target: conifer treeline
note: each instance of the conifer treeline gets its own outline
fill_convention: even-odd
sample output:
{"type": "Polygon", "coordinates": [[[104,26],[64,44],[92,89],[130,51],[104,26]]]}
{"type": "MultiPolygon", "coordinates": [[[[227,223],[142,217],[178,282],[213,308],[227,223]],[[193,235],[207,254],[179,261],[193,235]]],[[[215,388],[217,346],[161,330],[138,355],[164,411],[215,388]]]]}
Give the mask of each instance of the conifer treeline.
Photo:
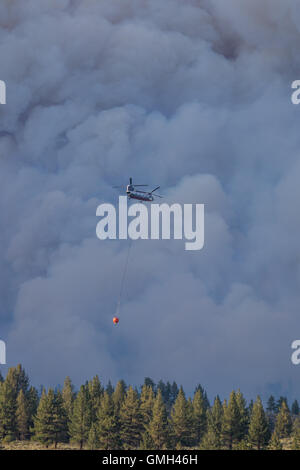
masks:
{"type": "Polygon", "coordinates": [[[69,377],[66,378],[62,389],[43,389],[39,394],[36,388],[30,386],[28,377],[20,364],[15,368],[10,368],[5,379],[0,375],[0,440],[5,442],[15,440],[26,441],[33,440],[38,441],[46,447],[52,446],[56,448],[58,443],[76,443],[80,449],[144,449],[149,450],[176,449],[281,449],[285,439],[289,438],[291,448],[300,450],[300,419],[298,402],[295,400],[290,410],[286,398],[282,397],[277,401],[271,395],[265,410],[260,397],[248,404],[239,390],[231,393],[229,399],[222,402],[218,395],[211,406],[203,388],[199,385],[196,389],[193,397],[187,399],[182,388],[178,388],[176,383],[171,384],[160,381],[157,385],[148,377],[139,391],[119,380],[115,388],[110,383],[104,388],[97,376],[84,384],[76,393],[69,377]]]}

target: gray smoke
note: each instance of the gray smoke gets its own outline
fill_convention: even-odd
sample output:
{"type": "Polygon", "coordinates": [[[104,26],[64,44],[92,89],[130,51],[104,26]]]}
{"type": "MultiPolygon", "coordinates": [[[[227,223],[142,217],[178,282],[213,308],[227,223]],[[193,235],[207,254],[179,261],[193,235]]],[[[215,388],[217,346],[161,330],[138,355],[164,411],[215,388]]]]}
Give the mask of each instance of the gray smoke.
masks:
{"type": "Polygon", "coordinates": [[[69,374],[77,384],[97,373],[104,381],[122,379],[137,384],[146,376],[178,381],[190,392],[199,381],[212,393],[226,394],[237,386],[248,394],[286,393],[293,397],[300,392],[297,367],[292,365],[290,343],[300,335],[298,308],[300,299],[299,241],[300,227],[298,212],[300,168],[299,109],[291,104],[291,82],[299,77],[300,14],[297,0],[67,0],[3,0],[0,5],[0,78],[7,83],[7,106],[0,106],[0,294],[1,338],[7,341],[8,366],[21,362],[37,384],[56,385],[69,374]],[[161,192],[174,201],[206,203],[205,248],[200,252],[185,252],[183,242],[138,241],[133,244],[118,328],[112,326],[128,246],[127,242],[100,242],[96,237],[96,206],[102,202],[116,202],[119,194],[110,187],[126,183],[130,175],[137,182],[163,186],[161,192]]]}

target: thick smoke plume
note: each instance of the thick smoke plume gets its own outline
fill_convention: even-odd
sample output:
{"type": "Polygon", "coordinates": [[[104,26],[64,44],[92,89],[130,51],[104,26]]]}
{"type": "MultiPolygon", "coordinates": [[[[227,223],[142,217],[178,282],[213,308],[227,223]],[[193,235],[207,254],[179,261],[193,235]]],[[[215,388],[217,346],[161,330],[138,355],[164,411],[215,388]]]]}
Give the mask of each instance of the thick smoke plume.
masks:
{"type": "Polygon", "coordinates": [[[299,247],[300,148],[299,109],[291,104],[291,82],[299,77],[300,14],[297,0],[27,0],[2,0],[0,7],[0,78],[7,84],[7,105],[0,107],[0,299],[1,338],[7,341],[8,366],[21,362],[37,384],[56,385],[68,374],[78,383],[98,373],[105,383],[109,379],[140,383],[145,376],[176,380],[189,390],[200,381],[211,393],[226,393],[238,386],[249,394],[286,393],[293,397],[300,393],[297,367],[291,365],[291,342],[300,336],[299,314],[300,292],[299,247]],[[126,242],[100,242],[95,235],[97,204],[116,201],[119,194],[110,187],[125,183],[130,175],[139,183],[160,184],[171,201],[206,203],[205,247],[200,253],[185,252],[181,242],[138,241],[133,245],[119,327],[112,326],[127,249],[126,242]]]}

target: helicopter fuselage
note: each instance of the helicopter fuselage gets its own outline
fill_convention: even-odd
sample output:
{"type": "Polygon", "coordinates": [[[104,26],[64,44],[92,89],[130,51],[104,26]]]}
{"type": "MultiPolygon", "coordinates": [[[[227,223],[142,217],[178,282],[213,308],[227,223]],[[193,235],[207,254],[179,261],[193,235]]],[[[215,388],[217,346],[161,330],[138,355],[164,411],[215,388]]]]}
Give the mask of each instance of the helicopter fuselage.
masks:
{"type": "Polygon", "coordinates": [[[127,195],[129,199],[133,199],[142,201],[151,202],[155,199],[154,198],[151,194],[140,193],[137,191],[131,192],[133,191],[127,191],[127,195]]]}
{"type": "Polygon", "coordinates": [[[126,186],[126,193],[128,198],[146,202],[153,202],[155,197],[163,197],[155,194],[154,193],[158,188],[159,190],[159,186],[150,192],[139,190],[136,189],[137,186],[148,186],[146,185],[133,185],[132,182],[132,178],[130,178],[130,184],[126,186]]]}

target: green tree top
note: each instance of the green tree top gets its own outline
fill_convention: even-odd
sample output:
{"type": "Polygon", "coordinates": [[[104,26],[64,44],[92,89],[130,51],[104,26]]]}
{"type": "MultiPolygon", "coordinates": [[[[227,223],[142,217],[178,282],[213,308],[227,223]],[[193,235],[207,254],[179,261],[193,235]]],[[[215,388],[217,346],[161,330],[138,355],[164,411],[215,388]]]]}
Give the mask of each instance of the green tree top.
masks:
{"type": "Polygon", "coordinates": [[[286,402],[287,401],[283,400],[278,414],[276,420],[274,433],[280,438],[282,438],[289,437],[291,433],[292,429],[292,420],[291,415],[286,402]]]}
{"type": "Polygon", "coordinates": [[[153,446],[152,448],[160,450],[167,448],[169,441],[169,427],[166,407],[160,390],[158,390],[153,406],[153,413],[152,418],[148,426],[146,427],[148,435],[150,436],[151,442],[153,446]]]}
{"type": "Polygon", "coordinates": [[[123,444],[124,449],[134,449],[138,448],[140,443],[142,434],[144,430],[143,421],[140,409],[140,403],[138,393],[130,386],[126,394],[124,401],[121,406],[120,411],[120,433],[123,444]]]}
{"type": "Polygon", "coordinates": [[[231,450],[234,444],[240,440],[241,433],[240,418],[240,411],[237,403],[235,391],[232,391],[229,399],[228,404],[224,400],[223,409],[224,412],[223,417],[222,428],[221,432],[222,440],[225,446],[226,447],[231,450]]]}
{"type": "Polygon", "coordinates": [[[199,444],[202,438],[206,431],[207,427],[207,417],[206,412],[207,408],[206,403],[202,388],[197,388],[193,398],[193,412],[194,424],[195,444],[199,444]]]}
{"type": "Polygon", "coordinates": [[[253,408],[250,420],[249,431],[249,441],[252,446],[258,450],[266,447],[270,438],[270,432],[268,420],[265,414],[263,406],[260,397],[258,396],[256,401],[253,406],[253,408]]]}
{"type": "Polygon", "coordinates": [[[89,431],[91,424],[91,409],[89,401],[89,394],[86,386],[82,385],[77,395],[73,405],[73,409],[71,419],[69,426],[69,433],[72,441],[77,442],[79,445],[80,449],[82,449],[88,438],[89,431]]]}
{"type": "Polygon", "coordinates": [[[76,395],[74,391],[74,387],[71,380],[69,376],[67,376],[64,381],[62,392],[63,406],[66,412],[69,421],[71,418],[73,409],[73,405],[76,395]]]}
{"type": "Polygon", "coordinates": [[[172,431],[175,441],[182,447],[190,446],[194,440],[194,436],[190,434],[193,427],[193,420],[192,409],[187,401],[182,387],[181,386],[171,413],[171,419],[172,431]]]}
{"type": "Polygon", "coordinates": [[[120,427],[118,417],[115,413],[114,405],[112,397],[106,390],[101,399],[100,405],[97,412],[97,437],[100,448],[106,450],[112,450],[120,448],[120,427]]]}
{"type": "Polygon", "coordinates": [[[114,404],[116,414],[118,414],[123,403],[125,398],[127,388],[125,383],[123,380],[119,380],[117,384],[113,394],[112,396],[114,404]]]}

